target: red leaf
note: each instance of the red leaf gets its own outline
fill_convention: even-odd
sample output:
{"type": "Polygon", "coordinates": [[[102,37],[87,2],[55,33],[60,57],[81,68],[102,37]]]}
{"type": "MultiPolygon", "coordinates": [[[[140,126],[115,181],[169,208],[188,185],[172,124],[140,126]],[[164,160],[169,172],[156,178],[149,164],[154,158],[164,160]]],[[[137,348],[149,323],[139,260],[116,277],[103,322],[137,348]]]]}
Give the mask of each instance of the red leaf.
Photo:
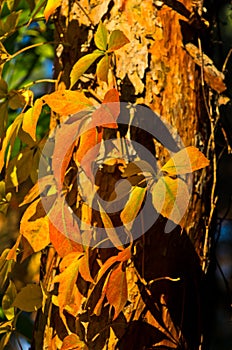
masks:
{"type": "Polygon", "coordinates": [[[120,105],[119,94],[117,90],[115,89],[111,89],[105,94],[104,99],[100,107],[93,112],[92,119],[92,126],[102,125],[104,127],[113,128],[117,128],[117,126],[116,121],[119,115],[120,111],[120,105]]]}
{"type": "Polygon", "coordinates": [[[59,196],[56,201],[49,213],[49,228],[50,238],[51,242],[59,255],[63,257],[72,252],[82,252],[83,250],[81,243],[81,237],[79,227],[77,222],[70,208],[66,202],[64,197],[59,196]]]}
{"type": "Polygon", "coordinates": [[[111,34],[109,40],[108,48],[108,52],[111,52],[116,50],[124,46],[125,45],[130,42],[129,40],[121,30],[114,30],[111,34]]]}
{"type": "Polygon", "coordinates": [[[115,311],[114,317],[113,320],[117,318],[119,314],[123,309],[127,301],[128,297],[128,295],[126,273],[123,269],[123,263],[120,263],[112,272],[110,275],[107,286],[106,295],[107,299],[112,306],[114,307],[115,311]]]}

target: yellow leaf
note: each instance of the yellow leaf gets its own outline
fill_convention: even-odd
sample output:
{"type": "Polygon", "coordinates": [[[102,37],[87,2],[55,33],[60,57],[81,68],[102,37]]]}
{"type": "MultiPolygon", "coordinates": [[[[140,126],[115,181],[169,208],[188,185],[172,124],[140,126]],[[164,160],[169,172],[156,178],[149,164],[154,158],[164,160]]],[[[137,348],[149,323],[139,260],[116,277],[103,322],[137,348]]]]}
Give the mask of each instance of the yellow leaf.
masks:
{"type": "Polygon", "coordinates": [[[170,175],[178,175],[190,173],[205,167],[209,165],[209,161],[197,148],[193,146],[189,146],[189,147],[184,148],[178,152],[172,157],[168,160],[168,161],[161,169],[161,171],[168,173],[170,175]]]}
{"type": "Polygon", "coordinates": [[[70,74],[71,84],[71,88],[87,70],[93,63],[96,59],[104,55],[106,53],[103,51],[96,50],[92,52],[94,53],[88,54],[80,58],[74,65],[70,74]]]}
{"type": "Polygon", "coordinates": [[[190,196],[187,185],[182,179],[178,178],[174,179],[168,176],[165,176],[160,178],[154,186],[152,190],[152,201],[154,206],[156,210],[164,216],[171,220],[177,224],[181,224],[181,221],[187,209],[189,202],[190,196]]]}
{"type": "Polygon", "coordinates": [[[30,312],[37,311],[42,305],[42,300],[43,296],[42,293],[41,288],[39,285],[33,284],[28,284],[26,287],[22,288],[20,292],[17,295],[12,305],[24,311],[30,312]]]}
{"type": "Polygon", "coordinates": [[[31,204],[26,210],[21,220],[20,225],[20,232],[28,241],[35,252],[39,251],[46,247],[50,243],[49,230],[49,221],[45,211],[42,205],[40,197],[31,204]]]}
{"type": "Polygon", "coordinates": [[[37,99],[35,102],[34,106],[29,109],[24,113],[23,118],[22,128],[25,132],[29,134],[34,141],[36,141],[36,130],[37,122],[42,110],[43,102],[41,99],[37,99]]]}
{"type": "Polygon", "coordinates": [[[97,65],[97,67],[96,74],[98,79],[102,81],[108,82],[108,78],[109,64],[109,57],[107,53],[99,62],[97,65]]]}
{"type": "Polygon", "coordinates": [[[43,96],[43,100],[47,103],[52,110],[62,115],[68,115],[76,113],[79,111],[89,109],[92,105],[91,101],[87,98],[83,92],[67,90],[59,90],[47,95],[43,96]]]}
{"type": "Polygon", "coordinates": [[[128,224],[133,225],[133,222],[137,215],[142,205],[146,192],[146,188],[136,186],[132,188],[129,198],[125,206],[120,215],[120,217],[124,225],[128,226],[128,224]]]}
{"type": "Polygon", "coordinates": [[[61,5],[62,1],[63,0],[48,0],[44,11],[44,16],[46,20],[47,21],[50,16],[54,13],[57,8],[61,5]]]}

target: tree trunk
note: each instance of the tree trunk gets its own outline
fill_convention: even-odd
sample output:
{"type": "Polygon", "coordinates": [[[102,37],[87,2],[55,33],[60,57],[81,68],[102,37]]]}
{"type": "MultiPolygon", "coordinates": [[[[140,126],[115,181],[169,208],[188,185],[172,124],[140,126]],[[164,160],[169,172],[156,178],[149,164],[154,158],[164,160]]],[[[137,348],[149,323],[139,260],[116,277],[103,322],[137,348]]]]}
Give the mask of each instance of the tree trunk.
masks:
{"type": "MultiPolygon", "coordinates": [[[[113,68],[120,94],[120,100],[128,103],[147,106],[160,117],[164,125],[171,125],[171,133],[175,142],[178,134],[185,146],[196,146],[204,153],[209,152],[210,119],[207,110],[211,108],[211,96],[205,82],[203,69],[186,48],[186,44],[191,43],[199,55],[203,55],[200,47],[207,29],[198,8],[193,9],[191,0],[181,2],[167,1],[114,1],[105,0],[89,4],[84,1],[64,2],[54,17],[56,32],[55,37],[64,43],[57,48],[55,67],[55,75],[59,80],[59,88],[70,86],[69,76],[73,65],[81,55],[93,51],[93,35],[100,20],[102,20],[110,32],[116,29],[122,30],[131,42],[115,52],[115,64],[113,68]]],[[[206,188],[211,178],[207,179],[209,171],[203,170],[193,176],[193,195],[185,219],[184,229],[177,225],[170,233],[165,233],[166,218],[160,215],[146,233],[133,242],[134,256],[127,272],[129,302],[116,321],[108,321],[109,306],[104,307],[100,316],[102,332],[98,329],[99,317],[89,314],[87,320],[85,313],[75,319],[67,313],[66,318],[69,329],[87,343],[88,349],[128,349],[132,350],[160,348],[191,349],[199,349],[202,333],[201,297],[202,265],[207,257],[208,239],[205,243],[206,226],[210,224],[208,220],[210,204],[206,197],[206,188]],[[88,321],[87,336],[83,324],[88,321]],[[114,331],[104,331],[107,327],[114,331]]],[[[55,306],[50,311],[51,300],[48,299],[45,311],[50,318],[50,327],[40,320],[38,324],[43,324],[45,335],[44,350],[45,344],[54,344],[50,348],[55,349],[68,334],[55,306]]],[[[99,171],[99,194],[106,200],[114,189],[115,180],[122,178],[117,166],[108,166],[99,171]]],[[[95,67],[90,67],[87,75],[79,80],[75,87],[88,89],[90,98],[97,98],[102,100],[110,85],[92,80],[95,67]]],[[[152,151],[159,165],[163,165],[170,155],[165,146],[149,137],[143,130],[135,134],[135,140],[145,145],[152,151]]],[[[115,251],[100,249],[96,253],[103,262],[115,251]]],[[[51,128],[56,125],[57,117],[53,116],[51,128]]],[[[32,348],[41,350],[41,341],[32,348]]],[[[81,281],[82,287],[88,289],[88,285],[81,281]]],[[[95,212],[94,220],[101,221],[95,212]]],[[[211,203],[214,198],[214,192],[211,197],[211,203]]],[[[145,116],[144,124],[148,123],[145,116]]],[[[156,215],[155,211],[148,214],[156,215]]]]}

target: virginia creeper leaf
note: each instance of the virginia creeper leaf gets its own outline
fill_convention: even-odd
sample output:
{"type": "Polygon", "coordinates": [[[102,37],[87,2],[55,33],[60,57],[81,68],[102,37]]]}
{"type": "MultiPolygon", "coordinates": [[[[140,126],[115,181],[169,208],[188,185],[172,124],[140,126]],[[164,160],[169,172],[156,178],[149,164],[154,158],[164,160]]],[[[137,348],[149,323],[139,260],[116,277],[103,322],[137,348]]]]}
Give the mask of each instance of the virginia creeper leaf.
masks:
{"type": "Polygon", "coordinates": [[[121,30],[114,30],[111,34],[109,40],[108,48],[108,52],[111,52],[116,50],[124,46],[125,45],[130,42],[129,40],[121,30]]]}
{"type": "Polygon", "coordinates": [[[11,150],[13,146],[20,127],[23,119],[23,115],[21,113],[8,128],[6,134],[2,144],[2,148],[0,151],[0,173],[4,165],[4,161],[5,153],[9,144],[10,144],[10,149],[8,150],[7,159],[9,159],[11,152],[11,150]]]}
{"type": "Polygon", "coordinates": [[[104,54],[106,55],[98,62],[96,72],[97,78],[102,81],[108,82],[108,78],[109,64],[109,58],[108,54],[104,54]]]}
{"type": "Polygon", "coordinates": [[[37,99],[35,102],[34,106],[29,109],[24,113],[23,118],[22,129],[29,134],[34,141],[36,141],[36,127],[39,116],[40,116],[43,104],[42,100],[41,99],[37,99]]]}
{"type": "Polygon", "coordinates": [[[88,54],[80,58],[74,65],[70,74],[70,78],[71,82],[70,81],[71,87],[72,87],[94,62],[96,59],[104,55],[105,53],[102,51],[96,50],[92,53],[88,54]]]}
{"type": "Polygon", "coordinates": [[[119,314],[123,309],[126,303],[128,298],[127,281],[126,276],[126,272],[123,268],[123,263],[120,263],[111,273],[108,282],[106,291],[106,295],[107,299],[112,306],[114,307],[115,311],[114,317],[113,320],[117,318],[119,314]]]}
{"type": "Polygon", "coordinates": [[[120,111],[119,94],[117,90],[113,88],[108,91],[107,92],[104,97],[104,99],[100,107],[93,112],[92,119],[92,126],[102,125],[104,127],[113,128],[117,128],[117,124],[116,121],[119,115],[120,111]]]}
{"type": "Polygon", "coordinates": [[[100,212],[101,218],[107,235],[109,239],[117,249],[122,250],[124,249],[121,242],[119,236],[118,238],[117,232],[110,218],[103,208],[99,202],[98,201],[100,212]]]}
{"type": "Polygon", "coordinates": [[[77,222],[74,215],[66,202],[65,198],[59,196],[56,200],[54,204],[49,213],[49,231],[51,243],[52,243],[58,254],[62,257],[72,252],[82,252],[83,250],[81,243],[81,239],[80,230],[77,222]]]}
{"type": "Polygon", "coordinates": [[[79,91],[63,90],[59,90],[50,94],[43,96],[43,100],[47,103],[52,110],[62,115],[68,115],[76,113],[80,111],[85,110],[91,107],[92,105],[91,101],[86,97],[84,93],[79,91]]]}
{"type": "Polygon", "coordinates": [[[187,185],[182,179],[178,178],[174,179],[168,176],[164,176],[159,179],[157,183],[153,186],[152,191],[152,201],[154,206],[156,210],[164,216],[171,220],[177,224],[181,224],[181,221],[187,209],[189,202],[190,197],[187,185]]]}
{"type": "Polygon", "coordinates": [[[88,350],[88,349],[84,342],[80,340],[80,339],[77,334],[71,333],[73,334],[70,334],[64,338],[62,346],[60,350],[88,350]]]}
{"type": "Polygon", "coordinates": [[[99,25],[98,26],[97,30],[94,36],[94,40],[95,44],[99,50],[105,51],[107,48],[107,41],[108,33],[106,28],[104,24],[100,21],[99,25]]]}
{"type": "Polygon", "coordinates": [[[141,207],[145,197],[146,192],[146,188],[136,186],[132,188],[129,198],[125,206],[120,215],[120,217],[124,225],[129,226],[127,225],[132,226],[133,222],[137,215],[141,207]]]}
{"type": "Polygon", "coordinates": [[[66,269],[54,278],[53,282],[55,283],[59,283],[58,296],[58,302],[60,309],[61,313],[62,313],[66,306],[76,304],[75,310],[75,314],[77,310],[78,311],[81,305],[81,299],[82,299],[81,295],[77,292],[76,282],[78,275],[80,260],[77,258],[72,261],[72,262],[66,269]]]}
{"type": "Polygon", "coordinates": [[[48,0],[44,11],[44,16],[46,20],[47,22],[48,20],[48,19],[55,11],[61,4],[62,2],[62,0],[48,0]]]}
{"type": "Polygon", "coordinates": [[[20,232],[28,241],[35,252],[39,251],[46,247],[50,243],[49,230],[49,223],[48,218],[41,202],[41,198],[39,198],[31,204],[26,210],[21,220],[20,227],[20,232]]]}
{"type": "Polygon", "coordinates": [[[172,157],[168,160],[168,161],[161,169],[161,171],[168,173],[170,175],[179,175],[193,172],[209,165],[209,161],[197,148],[193,146],[189,146],[189,147],[184,148],[178,152],[172,157]]]}
{"type": "Polygon", "coordinates": [[[28,284],[26,287],[22,288],[20,292],[17,294],[15,299],[12,305],[20,309],[21,310],[28,312],[32,312],[38,310],[42,305],[42,294],[41,287],[35,284],[28,284]]]}

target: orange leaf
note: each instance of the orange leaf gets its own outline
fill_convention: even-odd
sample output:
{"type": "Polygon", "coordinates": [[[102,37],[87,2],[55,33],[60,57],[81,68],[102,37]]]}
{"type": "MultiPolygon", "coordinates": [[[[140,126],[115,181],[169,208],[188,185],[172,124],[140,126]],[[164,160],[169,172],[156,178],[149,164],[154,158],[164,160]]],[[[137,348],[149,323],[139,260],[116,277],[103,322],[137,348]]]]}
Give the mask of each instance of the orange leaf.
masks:
{"type": "Polygon", "coordinates": [[[43,96],[43,100],[47,103],[52,110],[62,115],[68,115],[76,113],[83,110],[89,109],[92,105],[91,101],[87,98],[83,92],[67,90],[59,90],[50,94],[43,96]]]}
{"type": "Polygon", "coordinates": [[[46,20],[47,22],[48,20],[48,19],[55,11],[61,4],[62,2],[62,0],[48,0],[44,11],[44,16],[46,20]]]}
{"type": "Polygon", "coordinates": [[[21,220],[20,225],[20,233],[28,240],[35,253],[43,249],[50,243],[49,230],[49,223],[48,218],[44,209],[41,202],[41,198],[39,198],[31,204],[26,210],[21,220]]]}
{"type": "Polygon", "coordinates": [[[81,237],[79,227],[77,222],[74,216],[70,210],[71,210],[66,202],[64,197],[58,197],[49,213],[49,230],[50,238],[51,242],[59,255],[63,257],[72,252],[82,252],[83,250],[81,243],[81,237]]]}
{"type": "Polygon", "coordinates": [[[192,146],[190,146],[182,149],[173,156],[168,161],[161,169],[161,171],[168,173],[170,175],[179,175],[193,172],[209,165],[209,161],[196,147],[192,146]]]}
{"type": "Polygon", "coordinates": [[[56,131],[55,144],[52,159],[52,166],[54,177],[56,181],[58,190],[59,192],[62,188],[66,170],[69,163],[71,159],[73,152],[74,144],[78,136],[78,132],[80,121],[78,119],[75,123],[69,124],[64,123],[60,129],[59,127],[56,131]]]}
{"type": "Polygon", "coordinates": [[[36,141],[36,130],[37,122],[42,110],[43,102],[41,99],[37,99],[35,102],[34,106],[29,109],[24,113],[23,118],[22,128],[25,132],[29,134],[34,141],[36,141]]]}
{"type": "Polygon", "coordinates": [[[100,143],[102,139],[102,131],[101,129],[99,133],[96,128],[93,128],[88,130],[81,135],[79,145],[77,151],[74,156],[74,159],[77,165],[82,167],[88,177],[93,181],[92,167],[92,163],[96,158],[99,152],[100,147],[100,143]]]}
{"type": "Polygon", "coordinates": [[[61,349],[59,350],[88,350],[88,349],[84,342],[80,340],[80,339],[76,334],[72,333],[73,334],[70,334],[64,338],[61,349]]]}
{"type": "Polygon", "coordinates": [[[106,295],[107,299],[112,306],[114,307],[115,311],[114,317],[113,320],[117,318],[119,314],[123,309],[127,301],[128,297],[127,282],[126,275],[126,271],[123,270],[123,263],[120,263],[112,272],[110,275],[107,286],[106,295]]]}
{"type": "Polygon", "coordinates": [[[78,310],[80,309],[81,305],[82,296],[80,294],[77,289],[76,282],[78,276],[79,266],[80,261],[78,257],[77,258],[73,260],[69,266],[67,266],[67,268],[54,278],[53,282],[55,283],[59,283],[58,294],[58,303],[60,308],[60,312],[63,313],[63,310],[68,306],[72,307],[73,313],[69,308],[69,310],[73,314],[77,314],[78,310]]]}
{"type": "Polygon", "coordinates": [[[119,115],[120,111],[119,94],[117,90],[113,88],[114,89],[111,89],[105,94],[104,99],[100,107],[93,112],[92,119],[92,126],[101,125],[104,127],[113,128],[117,128],[117,126],[116,121],[119,115]]]}
{"type": "Polygon", "coordinates": [[[111,34],[109,40],[108,48],[108,52],[111,52],[116,50],[124,46],[125,45],[130,42],[129,40],[121,30],[114,30],[111,34]]]}
{"type": "Polygon", "coordinates": [[[86,281],[93,283],[94,281],[92,277],[90,272],[89,261],[89,257],[88,248],[85,253],[81,258],[79,269],[79,271],[83,279],[86,281]]]}
{"type": "Polygon", "coordinates": [[[39,195],[41,195],[44,190],[48,187],[54,185],[54,178],[52,175],[48,175],[38,179],[38,181],[30,190],[25,197],[22,203],[20,203],[20,207],[26,204],[30,203],[36,199],[39,195]]]}
{"type": "Polygon", "coordinates": [[[131,245],[129,246],[122,251],[118,253],[117,260],[117,261],[124,262],[125,262],[131,258],[131,245]]]}

